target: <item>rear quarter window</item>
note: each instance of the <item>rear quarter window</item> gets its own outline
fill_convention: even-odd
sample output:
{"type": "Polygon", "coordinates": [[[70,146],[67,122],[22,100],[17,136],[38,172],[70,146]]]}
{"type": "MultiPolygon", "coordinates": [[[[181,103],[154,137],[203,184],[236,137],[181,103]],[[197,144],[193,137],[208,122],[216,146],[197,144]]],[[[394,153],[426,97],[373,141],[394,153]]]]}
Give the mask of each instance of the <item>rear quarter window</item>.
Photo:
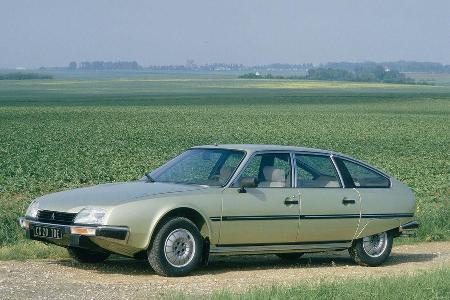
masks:
{"type": "Polygon", "coordinates": [[[390,183],[389,179],[382,175],[366,167],[348,160],[342,159],[339,158],[340,162],[340,167],[344,167],[350,176],[353,182],[355,188],[390,188],[390,183]]]}

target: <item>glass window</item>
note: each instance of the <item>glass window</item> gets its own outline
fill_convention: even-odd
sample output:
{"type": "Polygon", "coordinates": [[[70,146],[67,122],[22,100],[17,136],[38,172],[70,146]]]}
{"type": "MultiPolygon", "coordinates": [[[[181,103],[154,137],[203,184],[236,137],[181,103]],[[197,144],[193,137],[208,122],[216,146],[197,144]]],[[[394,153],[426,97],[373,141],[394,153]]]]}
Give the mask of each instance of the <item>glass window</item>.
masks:
{"type": "Polygon", "coordinates": [[[348,173],[353,181],[355,188],[388,188],[390,185],[390,181],[386,178],[378,173],[371,170],[361,165],[344,159],[340,159],[342,165],[347,169],[348,173]]]}
{"type": "Polygon", "coordinates": [[[329,156],[312,155],[304,154],[296,154],[297,176],[297,186],[303,188],[330,188],[341,187],[338,175],[334,166],[329,156]]]}
{"type": "Polygon", "coordinates": [[[291,174],[290,153],[265,153],[263,154],[258,154],[251,158],[251,159],[242,173],[240,179],[232,186],[239,187],[240,185],[240,180],[243,178],[255,178],[258,184],[257,187],[265,188],[272,187],[291,187],[291,174]]]}
{"type": "Polygon", "coordinates": [[[243,159],[243,155],[242,152],[238,152],[234,151],[228,156],[221,167],[219,171],[219,182],[222,186],[225,185],[233,174],[235,170],[243,159]]]}
{"type": "Polygon", "coordinates": [[[192,149],[183,153],[150,174],[153,180],[157,182],[165,182],[183,184],[209,185],[212,186],[222,186],[226,184],[240,163],[244,156],[244,152],[224,149],[192,149]]]}

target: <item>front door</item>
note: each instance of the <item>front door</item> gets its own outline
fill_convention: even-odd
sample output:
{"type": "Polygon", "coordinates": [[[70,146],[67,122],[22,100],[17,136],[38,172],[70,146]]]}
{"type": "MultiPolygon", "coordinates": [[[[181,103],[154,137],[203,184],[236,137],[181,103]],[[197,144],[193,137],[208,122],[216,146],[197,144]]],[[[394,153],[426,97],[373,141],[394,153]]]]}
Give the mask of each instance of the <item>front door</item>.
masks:
{"type": "Polygon", "coordinates": [[[301,206],[300,211],[300,219],[299,242],[342,242],[352,240],[358,227],[360,218],[361,200],[357,191],[353,188],[343,188],[335,167],[329,155],[295,154],[296,168],[296,178],[299,189],[301,206]]]}
{"type": "Polygon", "coordinates": [[[299,222],[299,205],[298,190],[292,187],[292,176],[291,157],[289,153],[276,152],[256,154],[252,157],[239,177],[232,186],[223,191],[223,206],[219,244],[224,246],[229,245],[239,246],[263,244],[283,244],[296,242],[299,222]],[[240,191],[240,179],[250,177],[256,179],[257,184],[256,188],[246,188],[245,192],[240,191]]]}

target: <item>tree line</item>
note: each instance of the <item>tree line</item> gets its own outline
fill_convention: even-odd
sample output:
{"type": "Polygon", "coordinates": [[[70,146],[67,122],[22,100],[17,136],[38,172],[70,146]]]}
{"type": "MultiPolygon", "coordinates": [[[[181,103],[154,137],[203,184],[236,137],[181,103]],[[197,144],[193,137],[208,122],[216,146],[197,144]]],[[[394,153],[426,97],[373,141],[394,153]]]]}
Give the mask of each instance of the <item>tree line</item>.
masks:
{"type": "Polygon", "coordinates": [[[14,72],[16,73],[12,73],[0,74],[0,80],[21,80],[40,79],[53,79],[53,76],[46,74],[30,73],[14,72]]]}
{"type": "Polygon", "coordinates": [[[139,70],[143,68],[135,61],[115,61],[117,62],[109,61],[94,61],[90,62],[88,61],[78,62],[73,61],[69,63],[68,68],[70,70],[139,70]]]}
{"type": "Polygon", "coordinates": [[[367,62],[330,62],[319,67],[335,69],[340,69],[350,71],[356,71],[359,69],[366,69],[373,68],[377,66],[382,66],[387,69],[396,70],[400,72],[416,72],[439,73],[450,73],[450,65],[447,65],[435,62],[428,62],[406,61],[383,62],[379,63],[372,62],[367,62]]]}
{"type": "Polygon", "coordinates": [[[386,69],[395,70],[402,73],[407,72],[449,73],[450,73],[450,65],[447,65],[435,62],[399,61],[377,63],[368,61],[366,62],[329,62],[325,64],[314,65],[310,63],[297,64],[279,63],[260,65],[247,66],[242,64],[228,63],[197,64],[192,60],[188,60],[185,65],[152,65],[144,67],[140,65],[135,61],[85,61],[79,62],[73,61],[67,66],[62,68],[73,70],[139,70],[162,71],[231,71],[254,72],[291,71],[306,71],[313,68],[336,69],[356,72],[360,69],[374,68],[376,66],[381,66],[386,69]]]}
{"type": "Polygon", "coordinates": [[[407,84],[416,84],[415,80],[396,70],[392,70],[379,65],[375,66],[361,67],[353,71],[349,71],[341,69],[327,68],[317,68],[308,70],[308,73],[305,77],[305,79],[314,80],[330,80],[341,81],[364,82],[396,83],[407,84]]]}
{"type": "MultiPolygon", "coordinates": [[[[303,76],[285,76],[268,74],[266,75],[261,75],[258,73],[249,73],[239,76],[239,78],[250,79],[281,79],[304,80],[344,81],[361,82],[399,83],[400,84],[418,84],[415,80],[398,71],[387,68],[379,64],[372,63],[370,64],[361,64],[351,70],[337,68],[325,67],[312,68],[307,70],[307,74],[303,76]]],[[[424,84],[422,81],[420,84],[424,84]]]]}

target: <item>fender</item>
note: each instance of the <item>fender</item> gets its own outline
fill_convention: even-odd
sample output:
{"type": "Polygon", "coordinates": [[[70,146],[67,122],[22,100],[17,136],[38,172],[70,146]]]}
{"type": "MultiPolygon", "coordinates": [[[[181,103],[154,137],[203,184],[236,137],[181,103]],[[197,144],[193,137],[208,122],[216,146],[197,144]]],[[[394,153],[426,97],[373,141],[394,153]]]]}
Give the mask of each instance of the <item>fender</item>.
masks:
{"type": "Polygon", "coordinates": [[[150,245],[151,239],[153,236],[155,229],[162,219],[168,215],[168,214],[177,209],[184,209],[182,208],[190,209],[195,211],[204,219],[207,229],[208,236],[212,241],[213,237],[212,234],[213,234],[211,221],[207,218],[205,213],[202,210],[195,206],[190,204],[180,204],[182,205],[175,206],[175,205],[167,207],[158,214],[157,217],[152,220],[148,233],[149,233],[145,242],[147,250],[150,245]]]}
{"type": "Polygon", "coordinates": [[[361,227],[357,233],[354,239],[359,239],[368,236],[397,228],[399,228],[402,223],[404,223],[401,219],[395,218],[393,219],[388,219],[390,220],[382,219],[369,219],[366,221],[361,223],[361,227]]]}

